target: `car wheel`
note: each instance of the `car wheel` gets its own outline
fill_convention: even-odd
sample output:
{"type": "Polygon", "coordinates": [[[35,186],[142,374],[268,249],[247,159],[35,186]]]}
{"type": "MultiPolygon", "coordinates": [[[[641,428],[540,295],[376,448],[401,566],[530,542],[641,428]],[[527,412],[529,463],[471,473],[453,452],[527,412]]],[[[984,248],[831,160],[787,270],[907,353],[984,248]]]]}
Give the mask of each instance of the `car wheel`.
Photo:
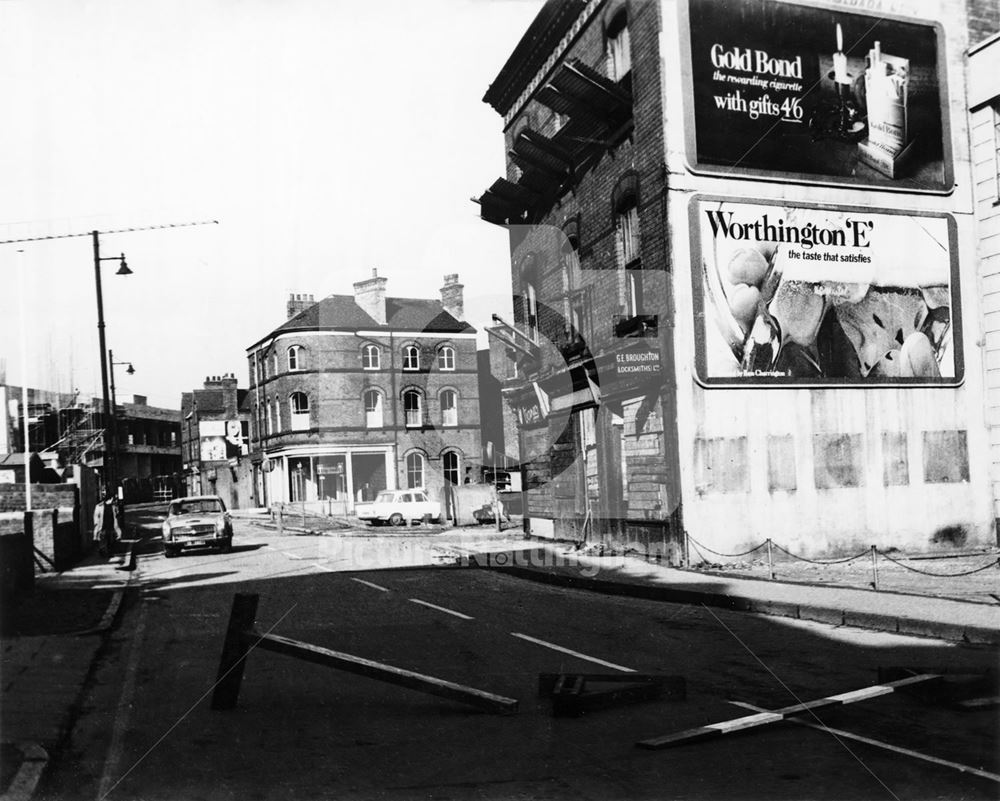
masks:
{"type": "Polygon", "coordinates": [[[232,549],[232,538],[231,536],[224,539],[221,548],[221,553],[230,553],[232,549]]]}
{"type": "Polygon", "coordinates": [[[404,523],[404,519],[402,515],[398,513],[394,513],[390,516],[388,521],[390,525],[395,526],[399,526],[404,523]]]}

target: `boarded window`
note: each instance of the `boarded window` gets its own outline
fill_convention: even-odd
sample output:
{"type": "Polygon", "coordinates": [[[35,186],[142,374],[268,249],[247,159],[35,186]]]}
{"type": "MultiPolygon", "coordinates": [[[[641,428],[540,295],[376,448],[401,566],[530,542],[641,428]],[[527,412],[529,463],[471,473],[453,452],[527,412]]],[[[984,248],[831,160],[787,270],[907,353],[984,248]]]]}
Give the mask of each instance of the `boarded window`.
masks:
{"type": "Polygon", "coordinates": [[[820,434],[814,436],[814,474],[815,486],[820,489],[859,487],[864,485],[864,455],[862,434],[820,434]]]}
{"type": "Polygon", "coordinates": [[[969,470],[967,444],[967,432],[963,430],[949,430],[947,431],[928,431],[923,434],[923,454],[924,482],[929,483],[969,482],[969,470]]]}
{"type": "Polygon", "coordinates": [[[885,486],[905,486],[909,484],[909,467],[907,445],[907,434],[903,432],[883,432],[882,436],[883,456],[883,482],[885,486]]]}
{"type": "Polygon", "coordinates": [[[749,488],[749,479],[747,463],[747,439],[742,438],[731,438],[700,439],[696,441],[696,486],[700,492],[747,492],[749,488]]]}
{"type": "Polygon", "coordinates": [[[769,436],[767,441],[768,453],[768,487],[770,492],[783,491],[793,491],[797,489],[794,439],[792,435],[784,435],[782,436],[769,436]]]}

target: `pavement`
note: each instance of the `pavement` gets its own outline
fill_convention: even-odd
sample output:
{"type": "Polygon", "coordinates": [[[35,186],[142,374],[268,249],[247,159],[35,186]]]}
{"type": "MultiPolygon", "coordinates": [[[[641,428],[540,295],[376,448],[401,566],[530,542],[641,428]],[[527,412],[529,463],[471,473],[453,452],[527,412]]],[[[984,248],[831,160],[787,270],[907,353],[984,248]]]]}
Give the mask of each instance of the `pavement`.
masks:
{"type": "MultiPolygon", "coordinates": [[[[442,565],[440,551],[445,548],[454,557],[441,569],[487,568],[520,578],[576,589],[675,603],[709,606],[933,638],[971,645],[1000,645],[1000,603],[980,603],[944,597],[794,581],[770,580],[671,567],[630,555],[603,555],[587,552],[571,544],[527,539],[519,528],[495,534],[484,528],[442,531],[402,530],[396,536],[429,536],[440,542],[432,564],[442,565]]],[[[122,545],[111,559],[93,554],[69,571],[38,575],[35,594],[16,608],[14,630],[5,632],[2,641],[2,677],[0,801],[28,801],[50,755],[66,742],[88,677],[118,612],[135,563],[130,546],[122,545]]],[[[390,530],[364,531],[364,537],[394,536],[390,530]]],[[[1000,583],[1000,570],[993,570],[985,580],[1000,583]]],[[[344,538],[344,533],[333,530],[323,536],[344,538]]],[[[301,534],[319,535],[313,528],[301,534]]]]}
{"type": "Polygon", "coordinates": [[[25,801],[30,798],[51,756],[68,739],[76,710],[88,676],[118,612],[129,580],[130,545],[120,543],[114,555],[104,558],[93,552],[70,571],[37,574],[34,594],[16,602],[12,623],[1,639],[0,676],[2,680],[2,704],[0,708],[0,732],[3,761],[0,801],[25,801]]]}

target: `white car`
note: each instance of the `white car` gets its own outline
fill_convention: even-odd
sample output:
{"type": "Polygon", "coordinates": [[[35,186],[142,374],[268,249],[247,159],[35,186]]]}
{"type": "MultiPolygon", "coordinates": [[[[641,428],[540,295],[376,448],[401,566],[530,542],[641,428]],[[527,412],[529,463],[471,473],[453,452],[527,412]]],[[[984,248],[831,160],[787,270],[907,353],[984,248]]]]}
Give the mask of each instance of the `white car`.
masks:
{"type": "Polygon", "coordinates": [[[197,496],[175,500],[169,506],[167,516],[162,525],[164,551],[167,558],[175,557],[186,547],[216,547],[226,553],[231,549],[233,534],[231,520],[224,503],[218,496],[197,496]]]}
{"type": "Polygon", "coordinates": [[[374,525],[385,523],[396,526],[415,520],[420,521],[427,517],[434,522],[441,522],[441,506],[439,502],[429,500],[425,491],[420,489],[410,489],[408,490],[387,490],[379,493],[374,502],[357,506],[356,511],[358,518],[374,525]]]}

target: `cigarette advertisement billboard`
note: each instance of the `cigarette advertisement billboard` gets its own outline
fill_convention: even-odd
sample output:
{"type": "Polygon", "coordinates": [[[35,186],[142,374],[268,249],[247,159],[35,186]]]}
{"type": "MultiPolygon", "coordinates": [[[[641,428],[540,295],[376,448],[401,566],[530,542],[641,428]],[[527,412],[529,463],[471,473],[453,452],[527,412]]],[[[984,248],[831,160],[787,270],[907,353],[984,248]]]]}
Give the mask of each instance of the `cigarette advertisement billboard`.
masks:
{"type": "Polygon", "coordinates": [[[832,207],[764,201],[748,202],[697,195],[690,202],[697,379],[705,385],[749,386],[828,385],[843,386],[958,385],[963,375],[955,221],[951,216],[853,207],[832,207]]]}
{"type": "Polygon", "coordinates": [[[954,188],[946,108],[943,35],[938,25],[801,5],[777,0],[687,0],[684,6],[686,38],[685,100],[689,120],[686,143],[689,166],[696,172],[778,180],[829,183],[909,191],[948,193],[954,188]]]}

